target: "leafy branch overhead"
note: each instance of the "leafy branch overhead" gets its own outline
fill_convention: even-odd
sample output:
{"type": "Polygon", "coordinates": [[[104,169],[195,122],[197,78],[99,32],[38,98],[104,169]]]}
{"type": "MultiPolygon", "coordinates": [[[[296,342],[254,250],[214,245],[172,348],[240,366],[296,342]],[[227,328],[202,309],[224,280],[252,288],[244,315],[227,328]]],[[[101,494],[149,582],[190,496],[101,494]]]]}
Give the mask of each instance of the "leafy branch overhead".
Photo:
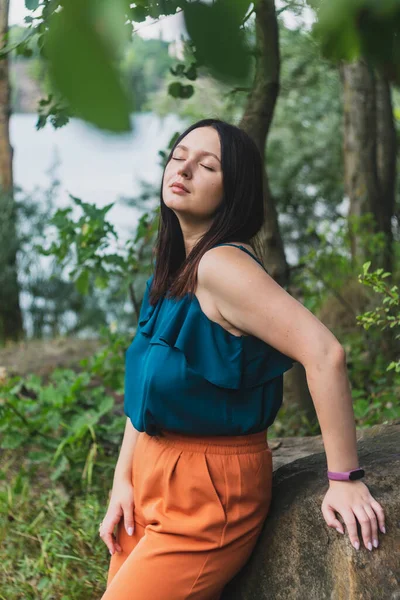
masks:
{"type": "MultiPolygon", "coordinates": [[[[244,25],[262,2],[246,0],[216,0],[212,3],[184,0],[138,0],[134,3],[127,0],[25,0],[26,7],[34,13],[41,9],[41,16],[26,16],[27,29],[22,39],[6,46],[0,51],[0,56],[12,51],[28,56],[31,51],[30,45],[36,42],[48,67],[54,98],[46,111],[41,106],[37,128],[43,127],[49,115],[55,127],[64,125],[73,114],[101,129],[122,133],[132,130],[131,114],[135,109],[135,99],[121,76],[118,61],[136,30],[135,24],[144,22],[147,17],[157,19],[182,12],[193,58],[190,65],[178,64],[174,73],[178,79],[169,85],[168,92],[172,97],[184,99],[193,96],[194,87],[178,80],[182,77],[195,81],[198,68],[204,68],[213,78],[237,87],[247,84],[255,52],[246,41],[244,25]]],[[[312,32],[319,40],[324,56],[334,60],[353,60],[362,55],[382,68],[391,81],[400,82],[400,42],[398,34],[400,22],[400,0],[337,0],[333,3],[328,0],[306,0],[318,16],[312,32]]],[[[280,10],[299,11],[299,2],[287,2],[280,10]]]]}
{"type": "Polygon", "coordinates": [[[386,77],[394,83],[399,84],[400,80],[400,0],[334,0],[307,0],[308,4],[316,11],[318,19],[314,26],[314,33],[321,45],[322,51],[324,56],[333,60],[342,60],[350,62],[362,56],[373,65],[380,68],[386,77]]]}
{"type": "MultiPolygon", "coordinates": [[[[41,16],[30,16],[25,19],[28,25],[26,35],[18,42],[2,47],[0,57],[12,51],[28,55],[31,43],[37,43],[42,58],[46,61],[52,87],[52,102],[47,105],[47,112],[42,105],[38,128],[43,127],[47,116],[52,116],[53,125],[62,126],[72,114],[102,129],[122,133],[132,130],[131,114],[135,109],[135,101],[121,77],[118,61],[135,32],[135,23],[142,22],[148,17],[155,19],[182,11],[194,59],[189,67],[177,66],[176,75],[194,81],[197,76],[197,69],[200,65],[218,80],[237,85],[245,83],[251,68],[252,53],[245,40],[243,25],[254,8],[250,0],[217,0],[211,5],[200,2],[139,0],[133,4],[127,0],[67,0],[26,0],[26,7],[33,12],[42,9],[41,16]],[[63,114],[57,119],[59,110],[63,114]]],[[[193,87],[177,81],[170,85],[168,92],[172,97],[187,98],[193,94],[193,87]]]]}

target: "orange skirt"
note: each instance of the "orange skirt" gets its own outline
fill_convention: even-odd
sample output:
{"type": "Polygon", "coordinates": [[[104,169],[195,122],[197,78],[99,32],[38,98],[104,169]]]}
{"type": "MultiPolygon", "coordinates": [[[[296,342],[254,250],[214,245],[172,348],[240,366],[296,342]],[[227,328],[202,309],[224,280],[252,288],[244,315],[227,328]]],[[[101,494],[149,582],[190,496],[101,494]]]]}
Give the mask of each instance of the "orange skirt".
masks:
{"type": "Polygon", "coordinates": [[[270,506],[272,489],[272,453],[268,445],[265,431],[253,434],[236,436],[190,436],[164,430],[160,436],[151,436],[144,432],[140,433],[135,446],[132,470],[135,506],[134,511],[135,527],[133,536],[129,536],[125,530],[123,519],[119,521],[116,537],[123,551],[114,553],[110,560],[106,591],[101,600],[218,600],[224,587],[241,569],[250,557],[261,531],[270,506]]]}

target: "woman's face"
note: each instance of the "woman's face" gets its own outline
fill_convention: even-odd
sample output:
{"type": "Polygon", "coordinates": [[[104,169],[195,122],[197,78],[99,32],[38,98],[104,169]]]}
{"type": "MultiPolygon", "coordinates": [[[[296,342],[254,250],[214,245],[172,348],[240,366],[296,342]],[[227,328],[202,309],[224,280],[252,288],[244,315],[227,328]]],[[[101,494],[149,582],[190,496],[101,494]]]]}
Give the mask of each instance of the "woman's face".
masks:
{"type": "Polygon", "coordinates": [[[206,223],[210,221],[222,200],[223,190],[223,179],[221,165],[221,153],[219,136],[216,130],[211,127],[199,127],[189,132],[174,149],[171,159],[165,168],[162,192],[164,204],[174,211],[179,219],[186,223],[206,223]],[[176,181],[184,185],[188,191],[186,192],[171,186],[176,181]]]}

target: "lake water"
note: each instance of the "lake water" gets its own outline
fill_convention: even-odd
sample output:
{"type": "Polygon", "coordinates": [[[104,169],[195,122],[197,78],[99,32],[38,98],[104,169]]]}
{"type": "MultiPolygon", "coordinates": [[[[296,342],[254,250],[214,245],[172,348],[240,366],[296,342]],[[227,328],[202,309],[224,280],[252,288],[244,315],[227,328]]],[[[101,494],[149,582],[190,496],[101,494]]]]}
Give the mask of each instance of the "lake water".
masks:
{"type": "Polygon", "coordinates": [[[50,179],[49,169],[59,161],[55,174],[60,181],[59,192],[56,199],[56,207],[70,206],[74,202],[68,197],[69,193],[80,198],[84,202],[93,203],[100,207],[116,200],[116,203],[108,213],[109,219],[115,226],[122,239],[134,230],[140,212],[134,208],[127,207],[119,200],[123,197],[134,197],[140,193],[142,180],[158,187],[161,183],[162,170],[158,150],[165,150],[170,139],[174,133],[185,128],[182,120],[173,114],[160,118],[152,112],[132,114],[132,132],[124,135],[116,135],[98,130],[78,119],[73,119],[64,127],[56,129],[49,123],[39,131],[34,128],[38,117],[34,114],[12,114],[10,124],[10,137],[14,152],[13,164],[14,170],[14,184],[23,188],[24,193],[36,192],[35,197],[50,186],[50,179]]]}

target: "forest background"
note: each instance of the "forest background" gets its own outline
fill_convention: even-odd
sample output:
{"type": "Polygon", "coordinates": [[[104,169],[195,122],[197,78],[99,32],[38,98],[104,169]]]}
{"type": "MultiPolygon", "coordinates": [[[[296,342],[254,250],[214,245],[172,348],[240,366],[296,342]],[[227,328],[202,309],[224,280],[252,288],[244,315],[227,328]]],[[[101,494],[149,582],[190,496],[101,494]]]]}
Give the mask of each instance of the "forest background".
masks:
{"type": "MultiPolygon", "coordinates": [[[[56,177],[40,199],[13,185],[13,157],[9,130],[10,114],[34,111],[37,115],[37,130],[68,127],[78,119],[98,129],[124,136],[136,126],[133,116],[146,112],[162,117],[174,115],[184,127],[197,119],[216,116],[243,127],[255,140],[264,159],[266,221],[258,241],[260,254],[270,274],[332,330],[345,349],[357,428],[398,420],[400,413],[399,207],[398,154],[400,103],[399,2],[337,1],[332,13],[327,2],[218,0],[206,3],[156,1],[76,2],[26,0],[25,26],[8,27],[9,3],[0,0],[0,29],[3,42],[0,65],[0,342],[0,450],[1,464],[0,497],[0,598],[96,598],[104,588],[109,555],[96,530],[105,508],[126,417],[123,413],[124,354],[135,333],[145,282],[151,272],[153,246],[158,227],[160,182],[143,184],[139,194],[100,206],[72,194],[67,208],[56,208],[58,184],[56,177]],[[137,28],[181,11],[186,30],[179,43],[139,37],[137,28]],[[128,239],[124,241],[108,215],[116,202],[137,210],[128,239]]],[[[303,367],[297,365],[285,375],[285,402],[270,432],[270,437],[320,434],[303,367]]],[[[161,169],[178,130],[158,152],[161,169]]]]}

